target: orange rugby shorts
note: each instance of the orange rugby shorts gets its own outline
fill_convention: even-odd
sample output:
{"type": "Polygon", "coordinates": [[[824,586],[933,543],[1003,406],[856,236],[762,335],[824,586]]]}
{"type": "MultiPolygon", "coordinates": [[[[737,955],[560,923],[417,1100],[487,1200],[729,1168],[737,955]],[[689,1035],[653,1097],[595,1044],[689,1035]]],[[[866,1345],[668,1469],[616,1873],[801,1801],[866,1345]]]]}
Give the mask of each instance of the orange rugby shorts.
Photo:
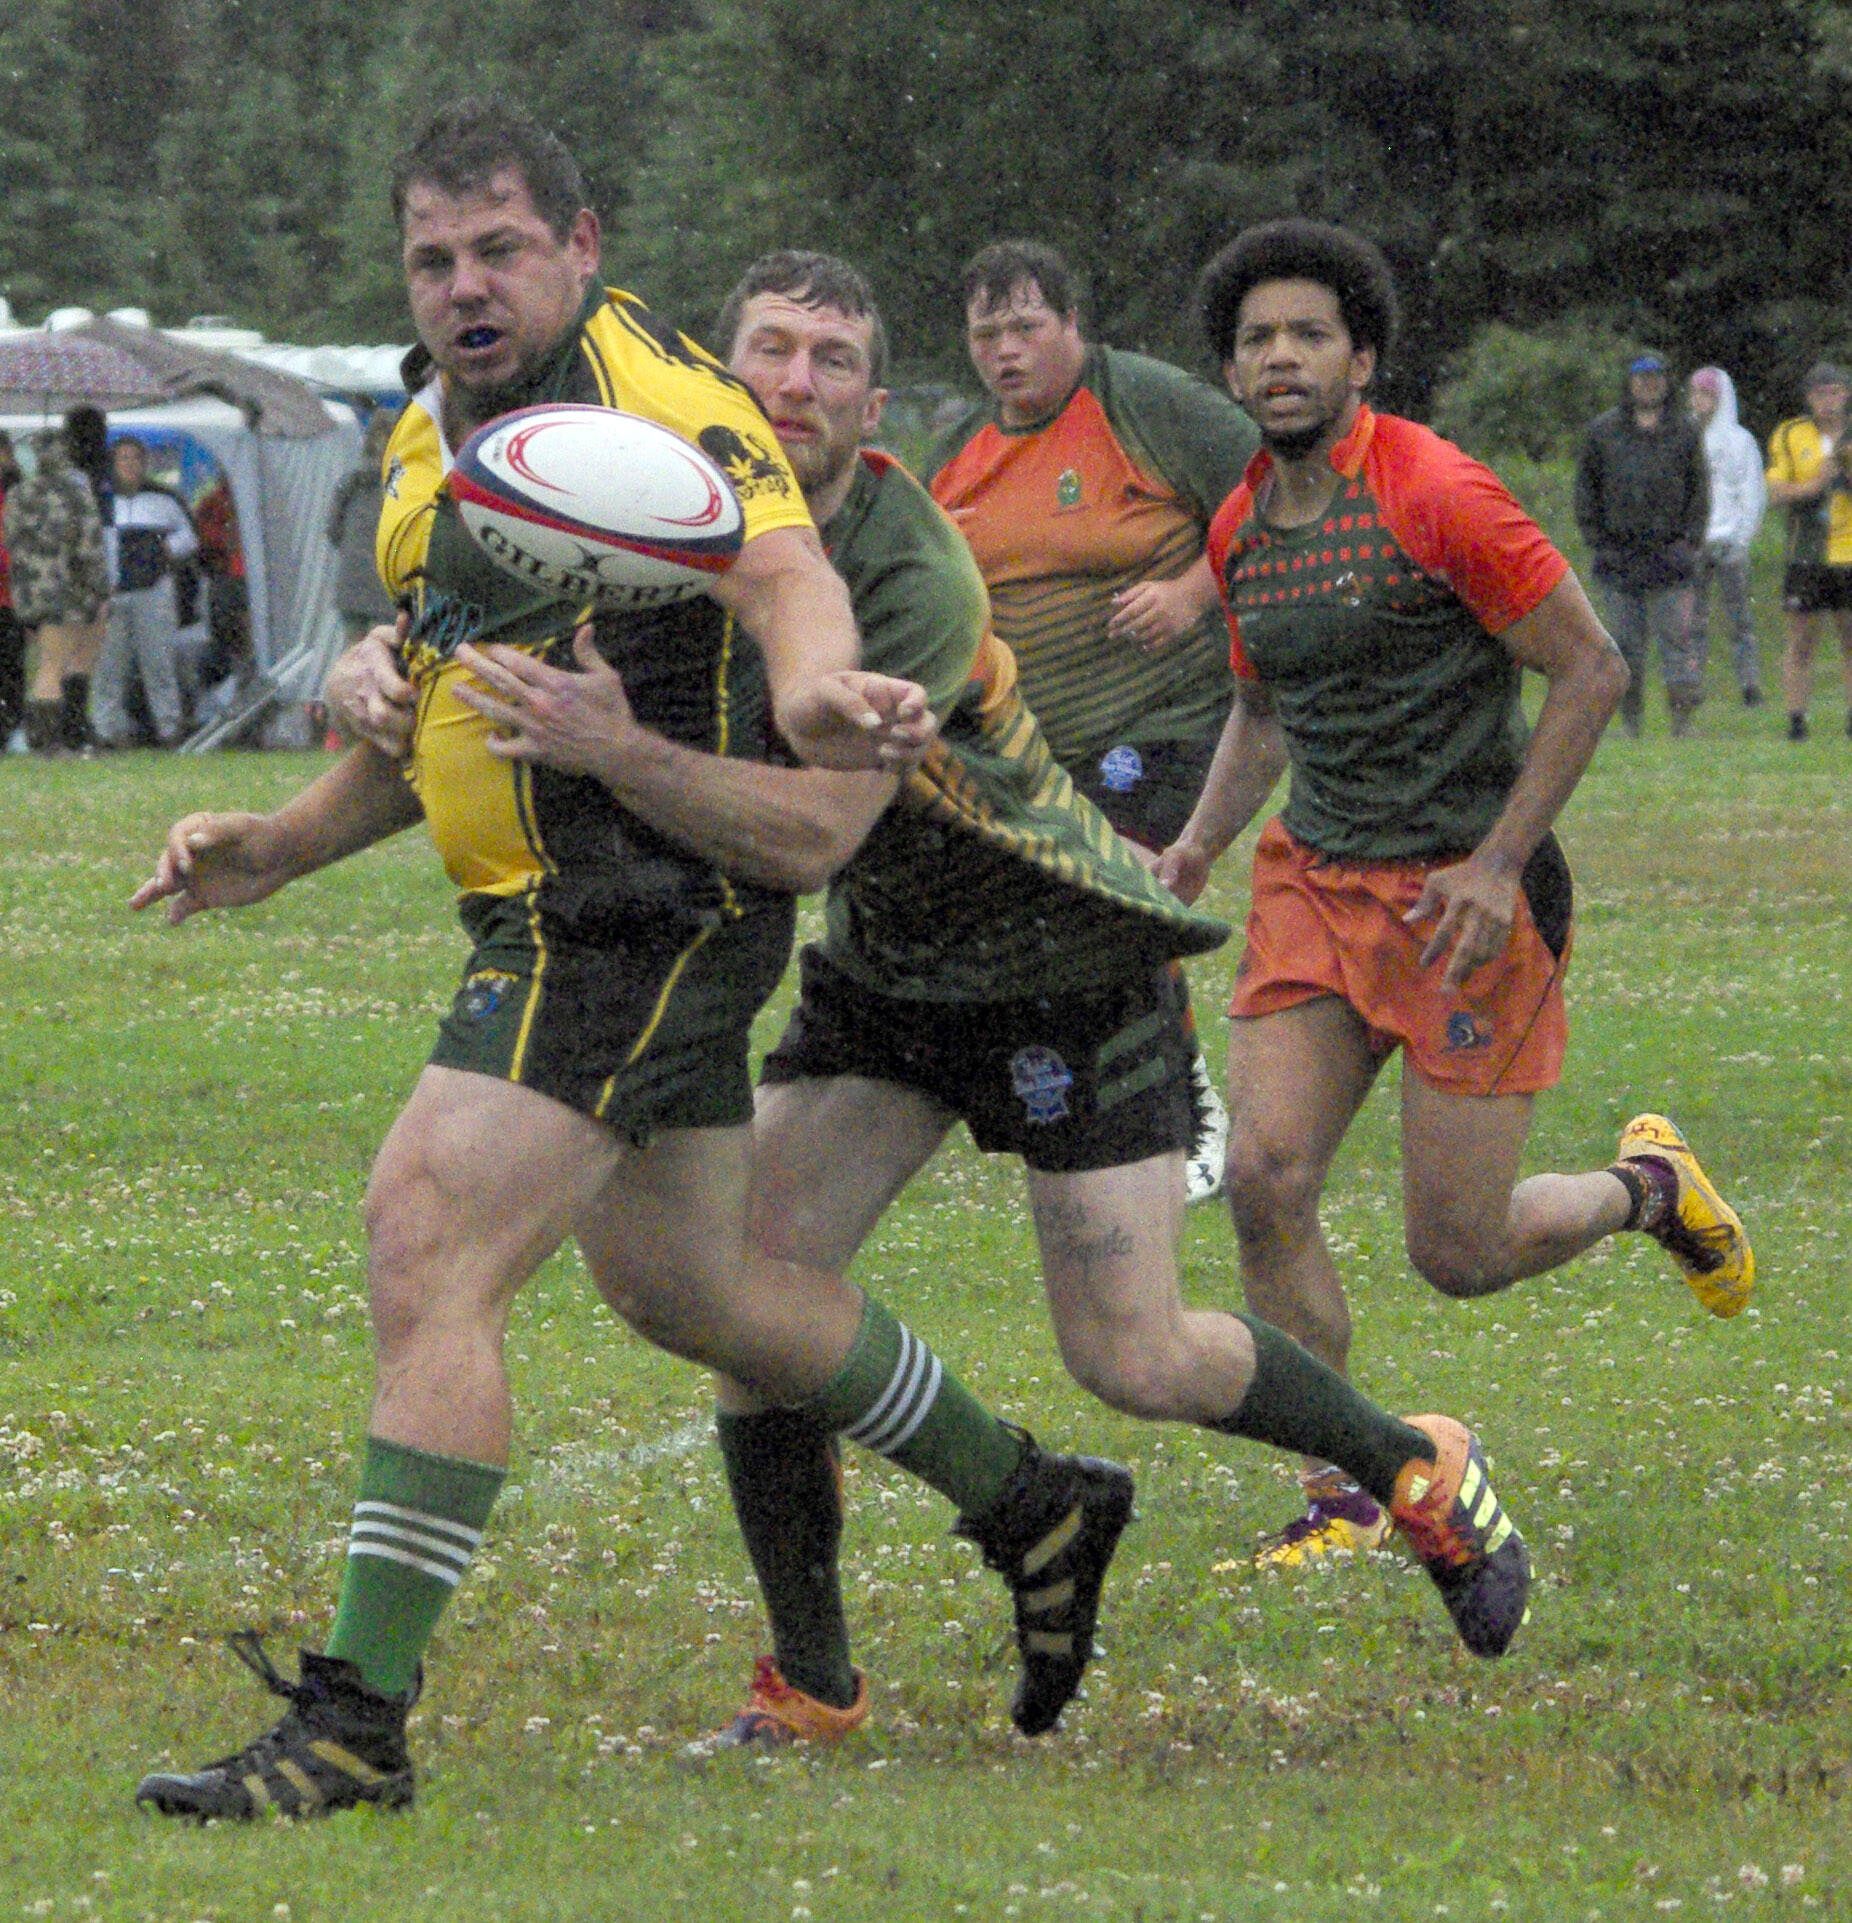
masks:
{"type": "Polygon", "coordinates": [[[1415,904],[1434,861],[1350,864],[1324,856],[1294,839],[1276,818],[1265,826],[1256,847],[1252,901],[1230,1014],[1237,1019],[1259,1018],[1328,994],[1344,1000],[1368,1026],[1372,1045],[1385,1057],[1400,1045],[1417,1074],[1443,1091],[1473,1096],[1537,1093],[1560,1079],[1567,1038],[1563,985],[1573,940],[1566,930],[1560,957],[1544,941],[1522,892],[1507,949],[1454,992],[1443,988],[1444,959],[1424,969],[1418,961],[1434,923],[1405,926],[1401,918],[1415,904]]]}

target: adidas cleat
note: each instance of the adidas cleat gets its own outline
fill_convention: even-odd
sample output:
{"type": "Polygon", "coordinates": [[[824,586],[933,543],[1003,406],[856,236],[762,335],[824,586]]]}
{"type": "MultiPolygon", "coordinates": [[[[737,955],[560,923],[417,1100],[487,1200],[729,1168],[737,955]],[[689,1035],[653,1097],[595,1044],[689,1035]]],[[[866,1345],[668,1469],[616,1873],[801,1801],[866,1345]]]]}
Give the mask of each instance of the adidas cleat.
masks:
{"type": "Polygon", "coordinates": [[[1393,1532],[1393,1521],[1368,1493],[1337,1470],[1306,1478],[1307,1511],[1270,1539],[1254,1557],[1256,1568],[1304,1569],[1385,1546],[1393,1532]]]}
{"type": "Polygon", "coordinates": [[[1676,1182],[1676,1198],[1660,1223],[1646,1231],[1672,1255],[1691,1291],[1708,1312],[1723,1319],[1736,1315],[1748,1303],[1755,1281],[1754,1255],[1741,1221],[1708,1178],[1679,1130],[1664,1116],[1645,1114],[1633,1118],[1620,1137],[1617,1160],[1655,1159],[1670,1167],[1676,1182]]]}
{"type": "Polygon", "coordinates": [[[860,1727],[868,1715],[870,1699],[866,1680],[856,1671],[856,1698],[846,1709],[829,1706],[785,1681],[771,1656],[758,1658],[747,1705],[728,1725],[685,1747],[683,1757],[695,1763],[727,1751],[767,1753],[800,1744],[836,1744],[860,1727]]]}
{"type": "Polygon", "coordinates": [[[1210,1074],[1204,1057],[1198,1052],[1191,1065],[1191,1092],[1196,1121],[1196,1133],[1185,1163],[1185,1199],[1188,1206],[1215,1199],[1224,1192],[1229,1118],[1225,1103],[1210,1074]]]}
{"type": "Polygon", "coordinates": [[[282,1721],[241,1750],[189,1774],[152,1772],[139,1783],[134,1799],[161,1814],[198,1820],[250,1820],[271,1809],[286,1817],[319,1816],[365,1803],[389,1809],[410,1806],[414,1792],[413,1770],[405,1742],[405,1721],[418,1687],[392,1698],[367,1690],[354,1664],[302,1650],[299,1682],[292,1684],[275,1669],[255,1632],[241,1632],[227,1639],[232,1650],[272,1691],[292,1704],[282,1721]]]}
{"type": "Polygon", "coordinates": [[[1135,1483],[1129,1469],[1091,1456],[1049,1456],[1027,1437],[1027,1452],[1008,1491],[982,1518],[961,1517],[953,1532],[977,1544],[987,1564],[1001,1574],[1012,1592],[1022,1674],[1010,1708],[1011,1720],[1024,1735],[1035,1736],[1051,1729],[1076,1691],[1093,1654],[1093,1637],[1105,1574],[1132,1509],[1135,1483]]]}
{"type": "Polygon", "coordinates": [[[1436,1443],[1436,1460],[1412,1459],[1401,1470],[1389,1514],[1435,1581],[1464,1646],[1482,1658],[1502,1655],[1526,1618],[1531,1573],[1525,1543],[1505,1514],[1487,1478],[1485,1458],[1475,1437],[1460,1423],[1444,1416],[1424,1415],[1405,1419],[1436,1443]]]}

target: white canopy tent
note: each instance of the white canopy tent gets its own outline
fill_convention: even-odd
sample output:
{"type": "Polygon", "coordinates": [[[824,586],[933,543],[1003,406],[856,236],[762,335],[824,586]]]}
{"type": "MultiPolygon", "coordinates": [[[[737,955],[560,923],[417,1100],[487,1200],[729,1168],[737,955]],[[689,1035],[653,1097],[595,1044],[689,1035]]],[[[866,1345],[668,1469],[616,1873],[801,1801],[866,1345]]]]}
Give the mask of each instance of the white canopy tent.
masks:
{"type": "MultiPolygon", "coordinates": [[[[144,408],[112,410],[110,429],[180,431],[206,448],[224,472],[236,507],[245,561],[253,650],[264,694],[259,707],[313,701],[345,637],[332,597],[338,556],[325,535],[335,490],[361,457],[361,431],[352,408],[323,400],[330,431],[304,439],[257,432],[241,409],[221,400],[201,396],[144,408]]],[[[18,439],[45,424],[40,415],[11,414],[0,420],[18,439]]],[[[188,746],[213,746],[231,730],[212,729],[188,746]]],[[[255,718],[248,708],[237,716],[240,727],[255,718]]]]}

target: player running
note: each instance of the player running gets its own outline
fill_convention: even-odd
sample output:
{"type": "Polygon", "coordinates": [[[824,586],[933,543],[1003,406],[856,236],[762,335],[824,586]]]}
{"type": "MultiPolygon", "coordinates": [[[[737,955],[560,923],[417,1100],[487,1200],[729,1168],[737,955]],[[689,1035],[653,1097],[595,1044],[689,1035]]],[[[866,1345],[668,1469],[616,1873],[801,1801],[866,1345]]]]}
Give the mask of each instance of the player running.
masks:
{"type": "MultiPolygon", "coordinates": [[[[1320,1224],[1319,1205],[1333,1156],[1387,1057],[1405,1050],[1401,1121],[1408,1257],[1442,1294],[1470,1299],[1559,1265],[1618,1230],[1644,1231],[1665,1246],[1701,1303],[1718,1317],[1740,1312],[1754,1284],[1754,1258],[1743,1229],[1670,1121],[1646,1114],[1629,1123],[1607,1170],[1516,1179],[1535,1094],[1558,1080],[1567,1036],[1562,990],[1571,944],[1571,877],[1550,826],[1580,779],[1625,686],[1626,670],[1565,561],[1490,471],[1417,424],[1373,412],[1365,397],[1395,334],[1396,292],[1379,250],[1343,229],[1295,219],[1248,230],[1209,263],[1199,292],[1205,329],[1231,388],[1257,422],[1264,447],[1214,521],[1207,550],[1235,625],[1237,695],[1199,803],[1157,871],[1187,901],[1291,767],[1287,807],[1261,834],[1229,1047],[1229,1185],[1247,1302],[1341,1371],[1350,1346],[1350,1311],[1320,1224]],[[1527,739],[1518,698],[1523,669],[1543,676],[1548,694],[1527,739]]],[[[1391,1524],[1375,1494],[1321,1464],[1307,1472],[1308,1508],[1262,1558],[1285,1565],[1381,1543],[1391,1524]]]]}

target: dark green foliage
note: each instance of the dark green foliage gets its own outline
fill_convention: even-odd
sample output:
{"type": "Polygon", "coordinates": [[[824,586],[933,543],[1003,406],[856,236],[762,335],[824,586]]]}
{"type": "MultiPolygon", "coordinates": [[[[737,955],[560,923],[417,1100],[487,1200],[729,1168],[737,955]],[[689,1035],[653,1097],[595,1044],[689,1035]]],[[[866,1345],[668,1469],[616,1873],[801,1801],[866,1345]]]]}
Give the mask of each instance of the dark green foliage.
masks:
{"type": "Polygon", "coordinates": [[[1794,380],[1827,341],[1852,289],[1852,180],[1839,151],[1852,114],[1852,15],[1822,0],[1491,0],[1259,0],[1219,9],[1173,0],[1076,0],[1060,9],[953,0],[874,8],[855,0],[509,0],[490,8],[438,0],[13,0],[0,27],[0,288],[28,315],[61,301],[145,303],[165,322],[210,309],[305,339],[405,332],[381,163],[441,96],[497,86],[522,95],[578,152],[606,221],[612,272],[699,334],[743,262],[767,245],[818,245],[853,254],[884,295],[901,364],[914,377],[963,378],[956,272],[977,245],[1011,233],[1049,238],[1082,268],[1102,337],[1196,362],[1190,287],[1202,260],[1244,223],[1286,212],[1344,220],[1376,237],[1397,268],[1408,316],[1404,342],[1382,383],[1386,404],[1425,413],[1435,384],[1491,320],[1528,331],[1576,321],[1731,368],[1757,426],[1790,409],[1794,380]]]}
{"type": "Polygon", "coordinates": [[[1527,333],[1495,321],[1482,329],[1435,397],[1430,419],[1436,430],[1487,461],[1516,451],[1536,461],[1574,456],[1590,418],[1616,403],[1626,367],[1641,345],[1600,322],[1578,319],[1527,333]]]}

